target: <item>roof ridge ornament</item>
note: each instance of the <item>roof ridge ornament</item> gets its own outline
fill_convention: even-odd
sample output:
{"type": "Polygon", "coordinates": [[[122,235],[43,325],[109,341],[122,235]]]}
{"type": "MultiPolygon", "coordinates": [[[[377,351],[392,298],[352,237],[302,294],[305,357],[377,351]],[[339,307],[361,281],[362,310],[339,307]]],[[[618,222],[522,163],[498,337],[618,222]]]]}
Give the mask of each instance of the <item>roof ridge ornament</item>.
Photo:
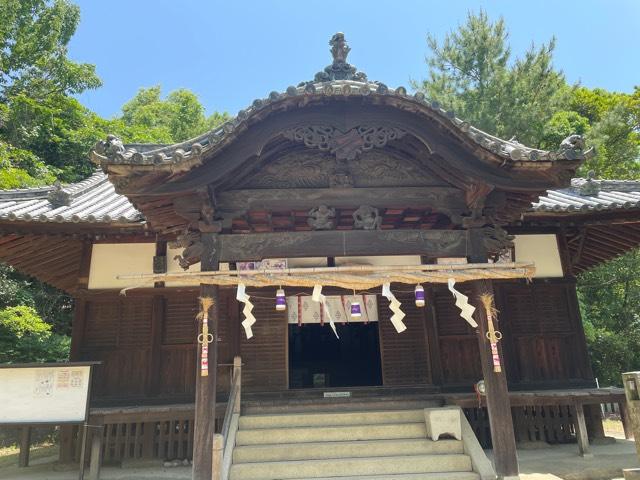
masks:
{"type": "Polygon", "coordinates": [[[60,181],[57,179],[53,186],[54,187],[49,193],[47,198],[51,205],[56,208],[64,206],[70,206],[72,197],[71,194],[64,189],[60,181]]]}
{"type": "Polygon", "coordinates": [[[600,186],[598,181],[596,181],[596,175],[594,170],[590,170],[587,174],[587,178],[583,181],[579,187],[579,194],[582,196],[597,196],[600,190],[600,186]]]}
{"type": "Polygon", "coordinates": [[[362,72],[357,71],[357,68],[347,62],[347,57],[351,49],[348,45],[343,32],[338,32],[334,34],[329,42],[333,59],[333,63],[324,68],[324,70],[315,74],[314,82],[326,82],[338,80],[348,80],[366,82],[368,77],[362,72]]]}

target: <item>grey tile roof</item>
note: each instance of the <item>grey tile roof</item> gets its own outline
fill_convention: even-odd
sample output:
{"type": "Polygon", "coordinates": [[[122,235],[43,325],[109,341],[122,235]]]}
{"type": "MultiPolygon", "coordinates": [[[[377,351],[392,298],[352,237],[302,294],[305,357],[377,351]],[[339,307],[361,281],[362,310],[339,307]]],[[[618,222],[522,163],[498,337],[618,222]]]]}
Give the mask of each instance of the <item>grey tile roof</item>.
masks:
{"type": "MultiPolygon", "coordinates": [[[[84,222],[97,223],[143,223],[144,219],[125,196],[116,193],[104,172],[98,171],[82,182],[61,187],[57,186],[0,191],[0,220],[39,222],[78,223],[84,222]]],[[[549,191],[532,205],[531,212],[536,213],[575,213],[640,208],[640,181],[594,180],[572,179],[571,187],[549,191]]]]}
{"type": "Polygon", "coordinates": [[[142,214],[136,210],[126,197],[115,192],[114,187],[103,172],[98,171],[88,178],[78,183],[72,184],[66,186],[56,185],[48,187],[0,191],[0,220],[40,222],[77,223],[83,222],[98,223],[138,223],[144,220],[142,214]]]}
{"type": "Polygon", "coordinates": [[[508,140],[499,138],[472,126],[467,122],[457,117],[454,112],[443,109],[438,102],[428,100],[422,92],[408,93],[405,87],[391,88],[379,82],[347,80],[335,80],[324,82],[308,82],[297,86],[289,86],[284,93],[273,91],[265,98],[257,99],[247,108],[239,111],[237,115],[218,127],[195,138],[172,145],[123,144],[117,137],[109,136],[106,141],[99,141],[91,152],[91,159],[97,165],[104,167],[110,165],[130,165],[147,167],[172,169],[184,165],[200,165],[203,155],[221,149],[228,141],[245,128],[253,117],[263,115],[265,111],[274,111],[277,105],[289,101],[299,105],[304,105],[316,98],[327,97],[378,97],[378,102],[392,104],[400,102],[404,104],[406,109],[428,112],[451,124],[474,143],[502,158],[507,162],[538,162],[583,160],[595,154],[592,148],[587,149],[580,135],[573,135],[564,140],[555,152],[526,147],[514,138],[508,140]]]}
{"type": "Polygon", "coordinates": [[[549,190],[545,196],[541,196],[538,202],[533,203],[532,210],[537,213],[545,212],[574,213],[580,213],[640,208],[640,181],[600,180],[577,178],[572,180],[571,186],[565,189],[549,190]]]}

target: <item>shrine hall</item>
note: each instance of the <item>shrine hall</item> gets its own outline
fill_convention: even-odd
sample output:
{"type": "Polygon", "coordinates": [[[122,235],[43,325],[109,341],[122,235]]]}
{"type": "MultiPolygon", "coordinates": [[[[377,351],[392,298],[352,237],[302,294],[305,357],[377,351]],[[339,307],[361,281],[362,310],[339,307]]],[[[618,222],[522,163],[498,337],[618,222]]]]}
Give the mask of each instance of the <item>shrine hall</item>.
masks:
{"type": "MultiPolygon", "coordinates": [[[[350,49],[342,33],[330,41],[332,63],[309,79],[258,99],[220,127],[176,145],[126,144],[114,135],[99,141],[90,154],[97,171],[77,184],[0,191],[0,260],[74,297],[71,361],[99,361],[93,377],[90,423],[96,426],[100,462],[107,464],[139,459],[193,462],[193,479],[413,478],[486,479],[518,476],[517,445],[527,442],[576,443],[576,453],[588,454],[589,442],[604,437],[600,403],[619,403],[624,414],[624,392],[597,388],[590,362],[576,294],[576,275],[639,246],[640,238],[640,182],[576,178],[576,170],[593,152],[579,135],[571,135],[550,152],[486,134],[419,93],[373,81],[346,60],[350,49]],[[493,449],[491,461],[482,449],[493,449]]],[[[78,427],[62,426],[60,457],[67,462],[80,458],[78,427]]]]}

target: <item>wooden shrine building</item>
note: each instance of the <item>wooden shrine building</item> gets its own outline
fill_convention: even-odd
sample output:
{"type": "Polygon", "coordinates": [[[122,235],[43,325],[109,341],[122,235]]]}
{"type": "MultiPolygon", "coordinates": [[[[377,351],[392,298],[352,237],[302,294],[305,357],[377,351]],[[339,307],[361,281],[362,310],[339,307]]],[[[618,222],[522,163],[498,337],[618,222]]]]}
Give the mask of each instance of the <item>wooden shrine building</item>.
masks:
{"type": "MultiPolygon", "coordinates": [[[[72,185],[0,192],[0,260],[75,297],[71,360],[101,360],[95,379],[92,415],[105,425],[104,460],[142,457],[193,458],[195,479],[210,478],[215,431],[223,427],[235,356],[242,358],[241,404],[323,398],[322,392],[351,391],[354,397],[416,395],[462,406],[482,445],[493,448],[499,476],[517,476],[516,441],[545,441],[552,443],[603,436],[598,403],[623,399],[619,391],[595,389],[577,302],[574,275],[638,246],[640,239],[640,183],[571,178],[590,151],[579,136],[568,137],[555,151],[537,150],[484,133],[418,94],[369,80],[346,61],[349,49],[340,33],[331,40],[333,63],[307,81],[259,99],[219,128],[177,145],[125,145],[113,135],[97,144],[91,156],[100,169],[88,179],[72,185]],[[479,295],[492,294],[498,312],[493,321],[503,336],[497,344],[502,371],[494,371],[487,316],[479,295]],[[208,376],[201,376],[199,296],[214,303],[206,311],[213,340],[208,346],[208,376]],[[445,277],[457,276],[456,290],[469,296],[477,329],[462,319],[445,277]],[[381,286],[388,272],[391,292],[401,304],[406,330],[398,333],[381,286]],[[237,284],[245,282],[255,320],[248,339],[237,284]],[[333,313],[309,302],[316,283],[333,303],[333,313]],[[416,307],[414,284],[398,278],[424,278],[426,307],[416,307]],[[358,321],[348,318],[349,306],[360,299],[364,311],[358,321]],[[283,286],[287,309],[275,310],[276,292],[283,286]],[[483,378],[487,394],[477,399],[473,386],[483,378]],[[506,275],[483,274],[502,270],[506,275]]],[[[75,455],[75,436],[67,427],[61,455],[69,461],[75,455]]]]}

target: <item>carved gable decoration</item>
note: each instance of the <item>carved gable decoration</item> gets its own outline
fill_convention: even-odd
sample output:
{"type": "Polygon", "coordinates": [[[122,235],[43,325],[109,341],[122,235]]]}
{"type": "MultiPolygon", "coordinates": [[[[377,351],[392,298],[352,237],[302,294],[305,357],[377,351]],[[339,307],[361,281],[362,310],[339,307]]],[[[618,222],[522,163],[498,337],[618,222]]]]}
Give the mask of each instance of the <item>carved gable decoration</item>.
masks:
{"type": "Polygon", "coordinates": [[[328,152],[308,151],[286,154],[269,162],[251,176],[241,181],[235,188],[265,189],[270,188],[327,188],[339,186],[370,187],[401,186],[446,186],[448,185],[414,162],[384,151],[369,150],[364,152],[356,159],[348,162],[340,161],[328,152]],[[337,176],[348,177],[349,184],[338,185],[336,181],[337,176]]]}
{"type": "Polygon", "coordinates": [[[402,138],[406,132],[396,127],[362,125],[347,132],[343,132],[333,127],[311,125],[298,127],[284,131],[283,134],[287,139],[305,144],[308,148],[317,148],[334,154],[337,160],[354,160],[360,153],[376,148],[383,148],[390,141],[402,138]]]}

